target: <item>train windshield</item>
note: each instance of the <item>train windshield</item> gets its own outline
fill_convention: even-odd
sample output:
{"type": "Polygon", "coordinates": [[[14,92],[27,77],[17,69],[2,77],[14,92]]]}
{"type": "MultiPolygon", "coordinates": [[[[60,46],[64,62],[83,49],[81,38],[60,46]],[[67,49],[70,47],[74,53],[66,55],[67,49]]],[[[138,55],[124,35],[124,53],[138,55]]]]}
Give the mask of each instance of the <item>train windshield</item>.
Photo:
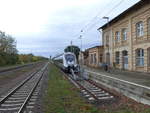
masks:
{"type": "Polygon", "coordinates": [[[75,59],[74,55],[70,54],[66,54],[68,55],[65,55],[66,60],[71,62],[75,60],[75,59]]]}

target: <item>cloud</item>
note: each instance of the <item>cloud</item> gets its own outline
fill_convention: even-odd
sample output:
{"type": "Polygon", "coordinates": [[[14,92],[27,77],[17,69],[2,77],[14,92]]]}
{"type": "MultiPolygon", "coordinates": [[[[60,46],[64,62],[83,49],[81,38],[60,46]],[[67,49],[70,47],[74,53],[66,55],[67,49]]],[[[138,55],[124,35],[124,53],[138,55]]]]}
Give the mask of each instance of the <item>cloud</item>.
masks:
{"type": "MultiPolygon", "coordinates": [[[[107,21],[101,19],[104,15],[111,10],[113,6],[119,2],[118,0],[0,0],[1,4],[0,11],[1,16],[0,20],[0,29],[11,35],[16,38],[17,42],[17,47],[20,53],[30,53],[32,52],[37,55],[42,55],[46,56],[53,55],[63,52],[63,50],[68,44],[69,46],[71,39],[73,42],[73,44],[80,46],[81,40],[78,39],[81,29],[83,29],[84,33],[82,41],[83,41],[83,47],[86,48],[99,44],[101,44],[100,39],[101,41],[101,34],[96,29],[107,21]]],[[[126,0],[108,16],[112,18],[121,12],[138,1],[139,0],[134,0],[130,1],[126,0]]]]}

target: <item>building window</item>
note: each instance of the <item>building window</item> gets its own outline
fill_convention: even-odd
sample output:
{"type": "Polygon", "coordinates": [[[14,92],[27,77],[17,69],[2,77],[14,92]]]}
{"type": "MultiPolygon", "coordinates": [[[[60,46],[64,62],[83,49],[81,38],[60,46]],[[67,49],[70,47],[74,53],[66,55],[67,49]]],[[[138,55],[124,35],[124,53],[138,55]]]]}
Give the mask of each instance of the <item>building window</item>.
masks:
{"type": "Polygon", "coordinates": [[[144,66],[144,49],[137,49],[136,52],[136,66],[144,66]]]}
{"type": "Polygon", "coordinates": [[[119,64],[120,62],[120,52],[116,52],[116,64],[119,64]]]}
{"type": "Polygon", "coordinates": [[[106,46],[109,46],[109,36],[107,34],[106,39],[106,46]]]}
{"type": "Polygon", "coordinates": [[[104,55],[100,54],[100,62],[103,62],[103,56],[104,55]]]}
{"type": "Polygon", "coordinates": [[[150,35],[150,17],[148,20],[148,35],[150,35]]]}
{"type": "Polygon", "coordinates": [[[144,27],[143,22],[138,22],[136,25],[136,36],[139,37],[143,36],[144,34],[144,27]]]}
{"type": "Polygon", "coordinates": [[[122,38],[124,41],[127,40],[127,29],[125,28],[123,29],[122,30],[122,38]]]}
{"type": "Polygon", "coordinates": [[[95,65],[97,61],[96,56],[96,52],[94,55],[94,63],[95,65]]]}
{"type": "Polygon", "coordinates": [[[120,32],[118,30],[115,34],[116,40],[118,43],[120,40],[120,32]]]}
{"type": "Polygon", "coordinates": [[[91,58],[90,62],[92,65],[93,61],[93,54],[91,54],[91,58]]]}

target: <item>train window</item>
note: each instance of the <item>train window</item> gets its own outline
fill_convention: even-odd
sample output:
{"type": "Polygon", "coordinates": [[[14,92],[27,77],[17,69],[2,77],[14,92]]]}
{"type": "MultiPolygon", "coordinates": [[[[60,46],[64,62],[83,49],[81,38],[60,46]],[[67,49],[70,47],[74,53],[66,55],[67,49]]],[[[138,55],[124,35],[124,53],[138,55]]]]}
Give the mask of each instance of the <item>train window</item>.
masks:
{"type": "Polygon", "coordinates": [[[67,61],[74,61],[75,59],[74,55],[69,54],[68,53],[65,57],[67,61]]]}

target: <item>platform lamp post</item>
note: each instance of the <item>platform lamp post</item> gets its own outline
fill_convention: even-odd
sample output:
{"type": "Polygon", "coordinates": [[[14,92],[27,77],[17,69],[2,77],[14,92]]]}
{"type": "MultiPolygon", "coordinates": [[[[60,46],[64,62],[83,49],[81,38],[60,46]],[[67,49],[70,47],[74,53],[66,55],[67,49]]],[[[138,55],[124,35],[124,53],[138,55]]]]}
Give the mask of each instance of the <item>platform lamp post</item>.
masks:
{"type": "MultiPolygon", "coordinates": [[[[80,35],[79,37],[80,41],[80,45],[81,57],[81,66],[82,64],[82,56],[83,58],[82,53],[82,37],[84,36],[80,35]]],[[[80,31],[83,32],[83,30],[80,31]]]]}
{"type": "Polygon", "coordinates": [[[82,39],[83,35],[82,34],[83,30],[81,30],[81,34],[78,39],[80,39],[80,48],[81,54],[81,58],[80,71],[80,76],[83,77],[83,70],[84,72],[83,67],[82,65],[83,61],[82,48],[82,39]]]}
{"type": "Polygon", "coordinates": [[[104,16],[102,19],[106,19],[107,21],[107,26],[109,23],[109,17],[104,16]]]}
{"type": "Polygon", "coordinates": [[[70,50],[73,54],[73,50],[72,43],[73,43],[71,39],[70,46],[71,44],[71,50],[70,50]]]}

